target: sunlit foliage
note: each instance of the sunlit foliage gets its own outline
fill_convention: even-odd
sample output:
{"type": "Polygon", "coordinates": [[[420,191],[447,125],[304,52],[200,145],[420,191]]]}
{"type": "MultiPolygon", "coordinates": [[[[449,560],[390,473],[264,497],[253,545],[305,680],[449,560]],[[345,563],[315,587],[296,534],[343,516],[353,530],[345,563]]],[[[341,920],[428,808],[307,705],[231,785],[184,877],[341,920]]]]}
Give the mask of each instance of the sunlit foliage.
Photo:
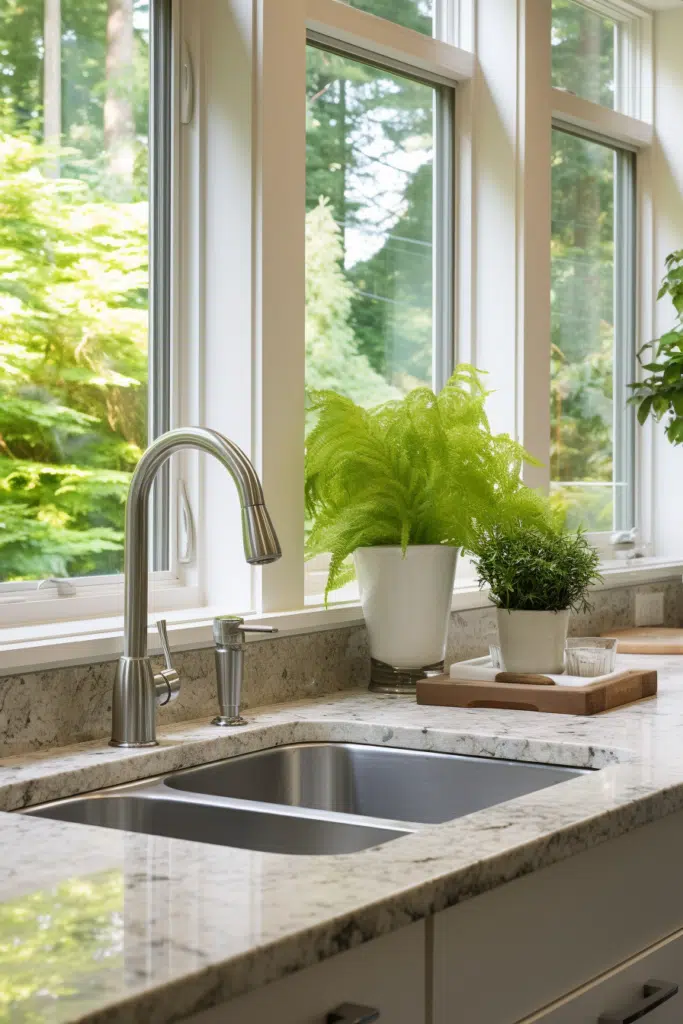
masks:
{"type": "Polygon", "coordinates": [[[146,443],[147,309],[147,203],[111,203],[92,195],[86,182],[46,176],[47,157],[42,147],[28,138],[5,133],[0,136],[0,576],[6,580],[113,572],[121,568],[124,506],[130,475],[146,443]]]}

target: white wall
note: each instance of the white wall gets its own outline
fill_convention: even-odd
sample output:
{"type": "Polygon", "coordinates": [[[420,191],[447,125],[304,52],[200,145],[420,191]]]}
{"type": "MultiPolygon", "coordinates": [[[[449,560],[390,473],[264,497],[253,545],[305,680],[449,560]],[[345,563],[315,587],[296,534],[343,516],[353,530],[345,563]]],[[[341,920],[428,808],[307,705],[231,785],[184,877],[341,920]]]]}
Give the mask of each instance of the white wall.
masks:
{"type": "MultiPolygon", "coordinates": [[[[644,282],[645,288],[650,287],[656,292],[663,272],[665,258],[672,250],[683,248],[683,57],[683,9],[659,12],[655,16],[654,48],[656,68],[655,105],[655,143],[652,155],[652,193],[654,208],[653,280],[644,282]]],[[[667,442],[662,428],[657,427],[651,440],[655,487],[652,515],[652,534],[656,554],[668,556],[683,555],[683,447],[675,448],[667,442]]],[[[665,299],[656,304],[651,337],[657,337],[672,326],[674,316],[671,304],[665,299]]]]}

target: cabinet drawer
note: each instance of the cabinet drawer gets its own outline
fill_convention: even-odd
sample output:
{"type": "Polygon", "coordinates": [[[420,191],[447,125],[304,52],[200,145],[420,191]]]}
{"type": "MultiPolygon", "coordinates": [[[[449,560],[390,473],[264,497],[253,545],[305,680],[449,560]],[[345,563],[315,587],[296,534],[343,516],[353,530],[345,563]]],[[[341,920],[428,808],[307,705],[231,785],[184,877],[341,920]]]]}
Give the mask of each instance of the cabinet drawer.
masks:
{"type": "Polygon", "coordinates": [[[330,959],[188,1019],[189,1024],[326,1024],[327,1015],[342,1003],[355,1003],[376,1008],[381,1013],[377,1024],[425,1024],[425,924],[420,922],[336,956],[330,959]]]}
{"type": "Polygon", "coordinates": [[[682,931],[622,965],[591,984],[526,1020],[524,1024],[599,1024],[602,1016],[607,1015],[610,1020],[633,1017],[639,1008],[645,1012],[638,1019],[644,1024],[680,1024],[683,1019],[683,935],[682,931]],[[662,986],[652,998],[664,998],[675,984],[680,990],[647,1012],[643,1004],[645,983],[655,979],[662,986]]]}

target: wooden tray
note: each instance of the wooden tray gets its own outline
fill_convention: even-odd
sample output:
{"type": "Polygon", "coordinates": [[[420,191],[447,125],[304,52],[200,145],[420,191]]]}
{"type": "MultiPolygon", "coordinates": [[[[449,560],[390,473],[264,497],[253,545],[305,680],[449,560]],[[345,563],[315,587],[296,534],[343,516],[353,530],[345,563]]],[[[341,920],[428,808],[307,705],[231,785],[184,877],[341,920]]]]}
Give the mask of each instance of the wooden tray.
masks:
{"type": "Polygon", "coordinates": [[[657,694],[657,671],[633,670],[620,673],[600,682],[587,682],[586,686],[539,685],[493,681],[492,682],[455,680],[446,675],[423,679],[417,682],[417,703],[422,704],[458,707],[515,709],[519,710],[588,716],[606,711],[657,694]]]}
{"type": "Polygon", "coordinates": [[[635,627],[626,629],[618,629],[602,635],[618,638],[618,642],[617,653],[632,654],[683,654],[683,630],[679,628],[661,627],[635,627]]]}

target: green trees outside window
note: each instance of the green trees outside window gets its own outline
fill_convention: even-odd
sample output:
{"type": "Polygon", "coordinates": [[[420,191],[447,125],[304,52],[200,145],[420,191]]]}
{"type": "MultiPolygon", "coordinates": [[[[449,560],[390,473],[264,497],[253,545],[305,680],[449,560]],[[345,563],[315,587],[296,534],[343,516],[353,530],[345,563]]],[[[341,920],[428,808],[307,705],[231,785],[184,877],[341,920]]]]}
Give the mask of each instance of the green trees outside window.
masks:
{"type": "Polygon", "coordinates": [[[552,0],[552,84],[589,100],[612,108],[615,102],[616,40],[617,26],[615,21],[572,0],[552,0]]]}
{"type": "Polygon", "coordinates": [[[431,86],[310,46],[307,57],[307,286],[306,383],[309,388],[332,388],[366,406],[400,396],[419,384],[432,384],[433,184],[433,109],[436,92],[431,86]]]}
{"type": "MultiPolygon", "coordinates": [[[[617,198],[624,194],[624,183],[630,176],[628,156],[599,143],[558,130],[552,130],[552,210],[551,259],[552,289],[550,478],[552,487],[566,508],[570,525],[607,533],[616,525],[619,489],[629,485],[616,454],[627,396],[624,388],[615,393],[615,360],[632,359],[631,320],[622,306],[635,287],[635,280],[626,288],[628,295],[619,299],[615,280],[624,278],[621,261],[630,262],[630,236],[622,219],[626,211],[617,198]]],[[[618,24],[572,0],[552,0],[552,85],[608,107],[615,106],[618,24]]],[[[631,379],[632,367],[624,366],[626,379],[631,379]]]]}
{"type": "Polygon", "coordinates": [[[410,28],[428,35],[433,35],[433,16],[434,2],[439,4],[440,0],[342,0],[352,6],[371,14],[396,22],[404,27],[410,28]]]}
{"type": "Polygon", "coordinates": [[[610,531],[613,525],[613,425],[614,421],[613,366],[618,341],[615,337],[614,281],[614,217],[615,153],[604,145],[553,130],[551,266],[552,270],[551,417],[550,469],[553,488],[567,506],[570,522],[593,531],[610,531]]]}
{"type": "Polygon", "coordinates": [[[0,581],[121,572],[124,506],[130,475],[147,442],[148,207],[147,203],[149,4],[134,0],[0,0],[0,581]]]}

